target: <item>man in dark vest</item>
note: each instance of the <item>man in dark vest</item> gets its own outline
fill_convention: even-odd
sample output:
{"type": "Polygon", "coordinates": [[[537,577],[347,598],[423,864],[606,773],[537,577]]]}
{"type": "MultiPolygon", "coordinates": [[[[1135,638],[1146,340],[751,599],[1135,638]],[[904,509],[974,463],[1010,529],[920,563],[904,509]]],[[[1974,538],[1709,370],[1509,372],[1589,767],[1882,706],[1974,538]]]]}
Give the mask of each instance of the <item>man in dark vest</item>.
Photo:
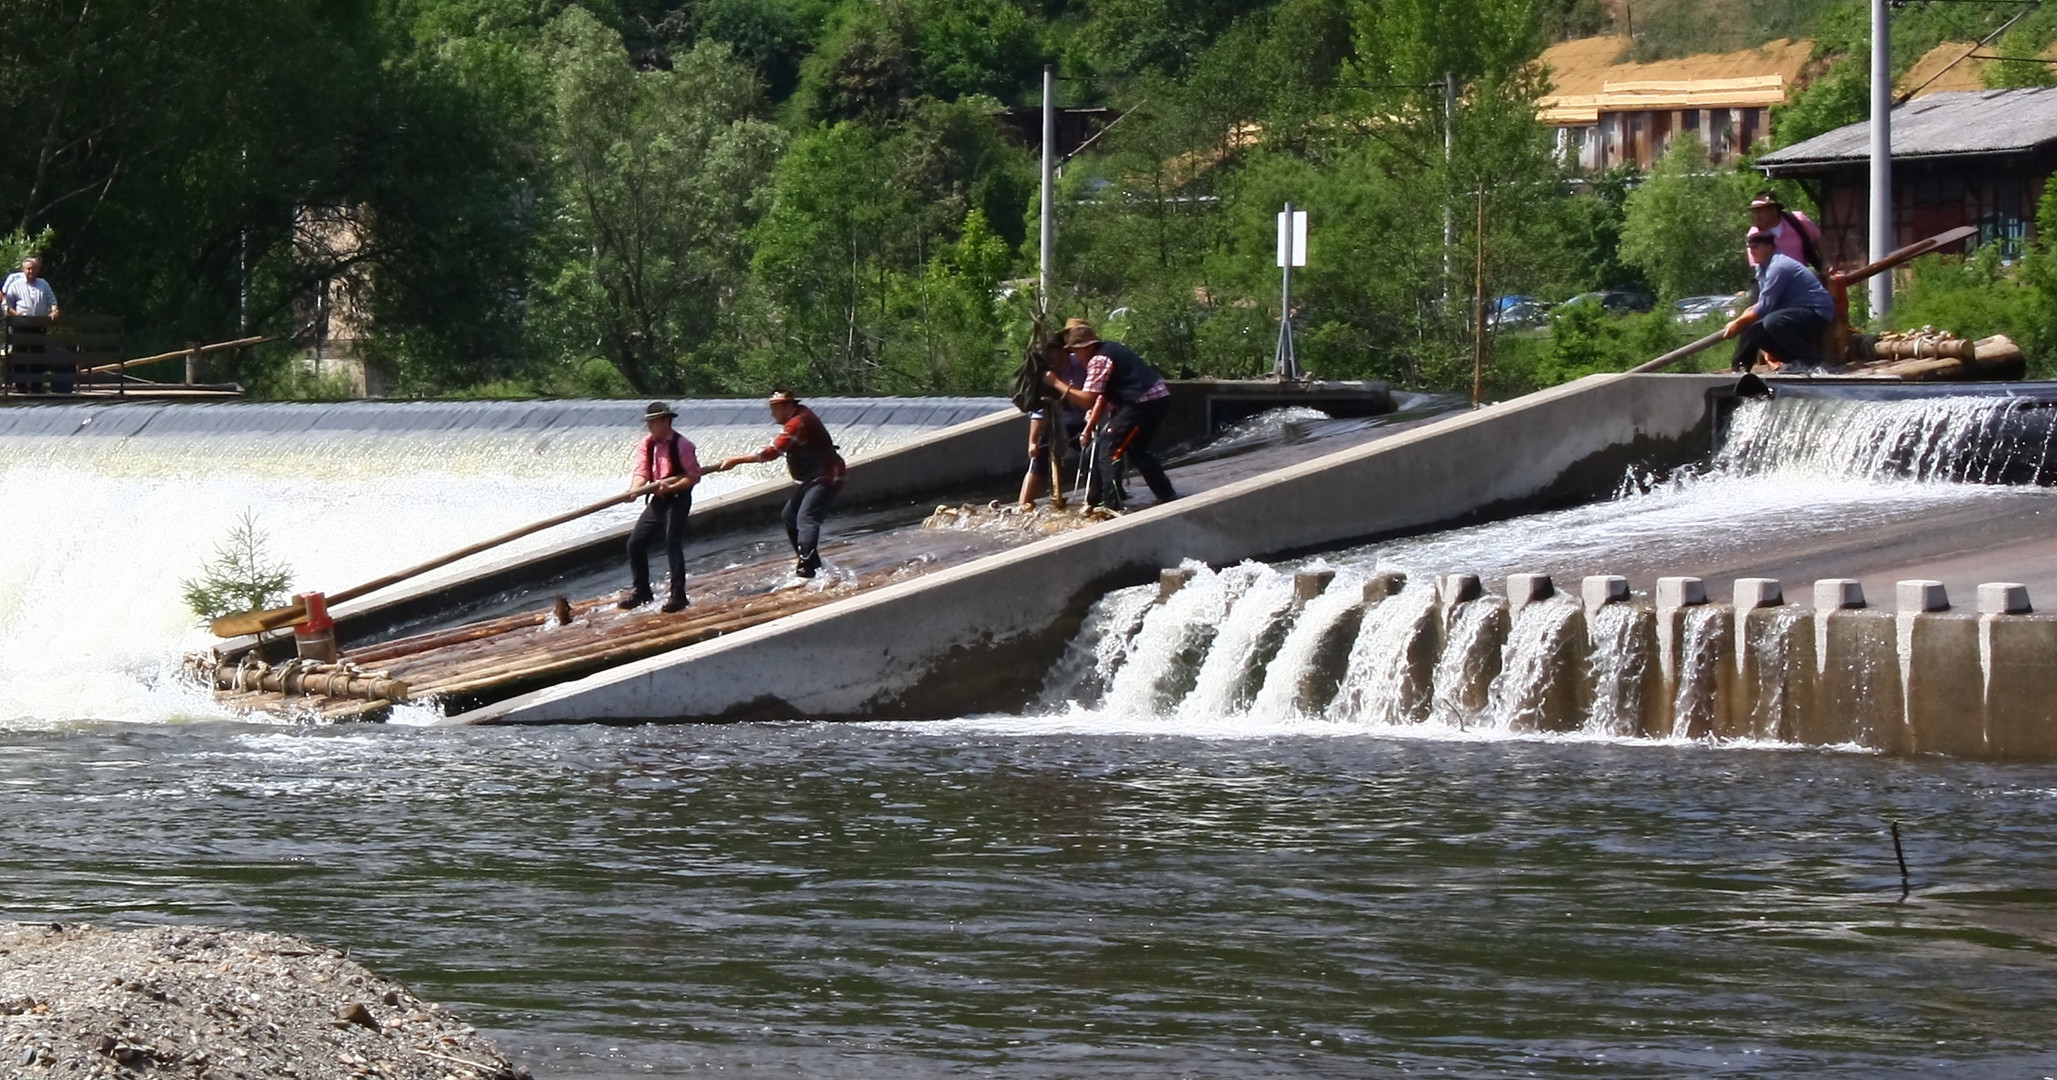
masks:
{"type": "Polygon", "coordinates": [[[647,434],[638,445],[632,460],[632,488],[656,485],[628,539],[628,555],[633,582],[630,592],[619,601],[619,608],[632,611],[653,601],[647,554],[652,540],[662,535],[669,572],[669,597],[659,610],[670,615],[686,608],[684,541],[692,498],[692,489],[703,475],[694,444],[674,429],[675,412],[664,402],[651,402],[644,411],[647,434]]]}
{"type": "Polygon", "coordinates": [[[1178,497],[1150,447],[1170,405],[1170,392],[1162,377],[1122,342],[1102,342],[1091,325],[1075,318],[1067,323],[1066,342],[1074,358],[1085,364],[1085,381],[1074,385],[1056,371],[1046,372],[1044,382],[1058,391],[1066,403],[1086,410],[1084,439],[1089,440],[1093,461],[1087,493],[1088,506],[1098,506],[1120,494],[1112,475],[1115,462],[1133,463],[1160,504],[1178,497]]]}
{"type": "Polygon", "coordinates": [[[795,573],[799,578],[813,578],[822,565],[818,549],[820,531],[830,505],[845,482],[846,465],[821,420],[791,393],[780,388],[767,399],[772,415],[782,428],[769,445],[755,454],[730,457],[715,468],[720,472],[744,464],[770,461],[784,455],[791,478],[797,483],[784,508],[782,518],[796,557],[795,573]]]}

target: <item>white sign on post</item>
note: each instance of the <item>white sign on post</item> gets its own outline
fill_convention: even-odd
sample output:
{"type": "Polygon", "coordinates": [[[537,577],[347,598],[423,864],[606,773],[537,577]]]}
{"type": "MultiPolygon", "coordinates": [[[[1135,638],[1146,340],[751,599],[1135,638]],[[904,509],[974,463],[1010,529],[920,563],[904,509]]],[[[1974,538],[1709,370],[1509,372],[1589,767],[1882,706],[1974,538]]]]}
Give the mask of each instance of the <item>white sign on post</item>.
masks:
{"type": "Polygon", "coordinates": [[[1277,266],[1282,267],[1306,265],[1307,249],[1307,211],[1291,211],[1289,222],[1287,213],[1282,211],[1277,216],[1277,266]]]}

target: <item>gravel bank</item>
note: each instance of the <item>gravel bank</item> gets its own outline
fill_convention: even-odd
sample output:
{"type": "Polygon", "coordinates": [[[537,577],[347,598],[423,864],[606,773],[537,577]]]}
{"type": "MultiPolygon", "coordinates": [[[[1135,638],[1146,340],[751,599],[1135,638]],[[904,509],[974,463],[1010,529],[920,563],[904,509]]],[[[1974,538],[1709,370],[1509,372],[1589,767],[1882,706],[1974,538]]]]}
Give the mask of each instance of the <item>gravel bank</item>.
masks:
{"type": "Polygon", "coordinates": [[[283,935],[182,927],[111,931],[80,924],[0,924],[0,1077],[46,1080],[137,1078],[196,1080],[526,1080],[527,1076],[459,1018],[329,950],[283,935]]]}

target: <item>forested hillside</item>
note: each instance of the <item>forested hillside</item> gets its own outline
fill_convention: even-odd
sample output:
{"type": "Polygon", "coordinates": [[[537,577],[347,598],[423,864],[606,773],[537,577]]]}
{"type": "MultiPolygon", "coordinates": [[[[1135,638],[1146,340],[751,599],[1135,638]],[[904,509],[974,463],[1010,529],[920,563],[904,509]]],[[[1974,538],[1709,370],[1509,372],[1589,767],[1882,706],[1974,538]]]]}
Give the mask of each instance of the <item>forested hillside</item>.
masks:
{"type": "MultiPolygon", "coordinates": [[[[1392,378],[1416,386],[1455,385],[1469,373],[1473,281],[1483,267],[1487,295],[1651,286],[1677,255],[1634,220],[1641,177],[1613,175],[1575,184],[1553,159],[1532,105],[1548,84],[1532,61],[1553,37],[1629,31],[1648,56],[1810,35],[1819,41],[1814,87],[1779,117],[1782,140],[1863,115],[1864,0],[22,0],[0,40],[0,96],[12,151],[0,160],[9,252],[38,247],[68,309],[124,316],[137,348],[234,337],[246,329],[304,342],[320,282],[341,282],[365,348],[408,392],[756,393],[775,381],[815,392],[991,392],[1005,383],[1034,302],[1036,160],[996,117],[1038,102],[1045,63],[1058,64],[1063,105],[1110,105],[1124,118],[1064,169],[1058,314],[1104,319],[1168,371],[1249,374],[1266,368],[1277,315],[1272,216],[1287,199],[1311,212],[1311,263],[1295,285],[1307,367],[1328,375],[1392,378]],[[1442,78],[1461,87],[1446,154],[1442,78]]],[[[1583,345],[1509,351],[1502,385],[1520,386],[1660,343],[1666,330],[1587,326],[1583,345]]],[[[1972,39],[2023,13],[2019,3],[1912,3],[1894,52],[1910,64],[1929,43],[1972,39]]],[[[1727,204],[1748,178],[1685,168],[1645,215],[1708,214],[1717,233],[1738,227],[1727,204]]],[[[237,373],[277,392],[293,392],[285,343],[246,357],[237,373]]],[[[2054,26],[2040,7],[2017,23],[1997,47],[2035,54],[2054,26]]],[[[2002,67],[2013,83],[2049,80],[2048,64],[2002,67]]],[[[1717,256],[1707,274],[1737,288],[1742,270],[1717,256]]]]}

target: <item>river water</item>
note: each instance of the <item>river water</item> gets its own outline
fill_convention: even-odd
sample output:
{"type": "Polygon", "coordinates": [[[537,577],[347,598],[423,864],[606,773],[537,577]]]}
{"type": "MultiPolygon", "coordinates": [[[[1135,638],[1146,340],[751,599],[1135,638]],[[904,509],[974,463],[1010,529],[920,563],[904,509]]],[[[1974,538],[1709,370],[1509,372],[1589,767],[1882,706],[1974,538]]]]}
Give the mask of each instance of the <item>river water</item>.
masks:
{"type": "MultiPolygon", "coordinates": [[[[476,427],[441,436],[405,432],[383,466],[371,437],[343,470],[289,436],[201,436],[162,456],[144,433],[94,446],[20,433],[0,471],[8,541],[54,554],[0,574],[0,919],[212,923],[297,933],[333,945],[459,1009],[543,1077],[689,1077],[719,1070],[783,1076],[1713,1076],[2038,1075],[2057,1073],[2049,1018],[2057,1007],[2057,783],[2050,769],[1751,745],[1393,727],[1257,711],[1193,715],[1137,697],[926,724],[446,730],[393,725],[326,728],[228,721],[162,675],[190,633],[168,586],[242,506],[256,501],[288,556],[338,577],[361,578],[493,528],[594,499],[620,483],[614,438],[548,465],[470,462],[476,427]],[[277,528],[277,517],[322,506],[341,484],[355,512],[323,518],[349,536],[315,541],[277,528]],[[421,499],[380,500],[380,478],[413,484],[421,499]],[[1904,891],[1888,823],[1900,822],[1909,872],[1904,891]],[[447,525],[437,504],[478,517],[447,525]]],[[[1486,548],[1431,536],[1342,558],[1420,564],[1486,548]]],[[[1675,485],[1626,497],[1615,517],[1679,513],[1694,497],[1675,485]]],[[[1493,545],[1558,543],[1577,532],[1560,516],[1488,534],[1493,545]]],[[[1933,505],[2005,495],[1938,483],[1933,505]]]]}
{"type": "Polygon", "coordinates": [[[731,727],[526,730],[109,725],[7,734],[0,747],[9,828],[0,848],[0,917],[210,923],[283,930],[351,948],[356,958],[460,1009],[544,1077],[683,1077],[721,1070],[779,1076],[1707,1076],[2042,1075],[2057,1067],[2049,1018],[2057,1007],[2057,788],[2048,769],[1803,751],[1506,739],[1417,741],[1285,728],[1220,738],[1049,733],[1004,718],[933,726],[748,725],[731,727]],[[1913,888],[1903,901],[1886,821],[1901,821],[1913,888]]]}

